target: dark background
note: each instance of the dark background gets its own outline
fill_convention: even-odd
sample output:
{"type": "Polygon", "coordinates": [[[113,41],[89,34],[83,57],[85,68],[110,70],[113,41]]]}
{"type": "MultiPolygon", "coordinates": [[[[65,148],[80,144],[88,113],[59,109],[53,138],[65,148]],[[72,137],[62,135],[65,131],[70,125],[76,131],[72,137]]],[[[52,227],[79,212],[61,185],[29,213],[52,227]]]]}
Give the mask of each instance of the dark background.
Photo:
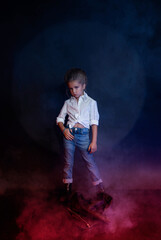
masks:
{"type": "Polygon", "coordinates": [[[98,150],[96,156],[105,184],[114,186],[123,185],[132,188],[156,188],[160,187],[161,123],[161,73],[160,69],[161,57],[161,1],[153,0],[139,1],[135,0],[105,1],[65,1],[25,1],[18,3],[18,1],[5,1],[0,9],[1,49],[1,69],[0,73],[1,85],[1,122],[0,126],[1,138],[1,171],[2,189],[20,184],[27,187],[30,173],[36,184],[48,183],[50,177],[56,171],[60,180],[61,176],[62,160],[62,136],[54,122],[66,98],[66,88],[63,82],[63,78],[66,70],[72,67],[81,67],[87,72],[88,78],[87,93],[97,101],[100,115],[100,121],[98,141],[98,150]]]}
{"type": "MultiPolygon", "coordinates": [[[[156,0],[101,0],[71,1],[67,0],[37,1],[9,1],[1,2],[0,11],[0,69],[1,91],[0,108],[1,112],[0,123],[0,239],[6,240],[69,239],[123,239],[134,240],[151,239],[160,240],[160,200],[161,164],[160,160],[161,152],[161,29],[161,2],[156,0]],[[98,150],[94,155],[104,183],[105,189],[113,198],[112,204],[104,213],[110,221],[107,225],[97,219],[86,218],[94,226],[88,230],[82,220],[73,218],[59,201],[59,195],[62,185],[63,153],[63,142],[62,135],[55,122],[57,116],[67,96],[63,78],[66,71],[72,67],[81,67],[86,71],[88,78],[87,93],[97,101],[100,115],[100,121],[98,139],[98,150]]],[[[75,161],[73,190],[82,192],[91,199],[93,188],[88,173],[77,151],[75,161]]]]}

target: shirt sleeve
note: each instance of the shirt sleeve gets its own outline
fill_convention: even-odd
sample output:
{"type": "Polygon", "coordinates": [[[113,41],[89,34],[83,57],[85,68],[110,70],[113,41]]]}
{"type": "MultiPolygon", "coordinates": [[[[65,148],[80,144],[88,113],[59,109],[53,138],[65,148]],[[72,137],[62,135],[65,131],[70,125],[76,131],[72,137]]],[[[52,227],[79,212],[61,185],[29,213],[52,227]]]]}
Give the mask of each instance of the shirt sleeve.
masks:
{"type": "Polygon", "coordinates": [[[65,102],[57,118],[56,119],[56,124],[59,124],[57,123],[62,122],[64,125],[66,114],[67,116],[67,103],[65,102]]]}
{"type": "Polygon", "coordinates": [[[91,105],[90,120],[90,125],[96,124],[94,125],[99,125],[99,115],[98,111],[97,102],[96,101],[92,101],[91,105]]]}

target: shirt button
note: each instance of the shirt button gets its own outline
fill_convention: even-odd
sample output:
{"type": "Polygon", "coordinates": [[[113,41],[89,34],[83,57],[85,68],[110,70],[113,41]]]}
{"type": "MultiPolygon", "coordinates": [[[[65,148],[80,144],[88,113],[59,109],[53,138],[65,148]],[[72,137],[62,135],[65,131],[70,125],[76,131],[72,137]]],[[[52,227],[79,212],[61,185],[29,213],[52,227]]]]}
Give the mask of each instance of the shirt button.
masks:
{"type": "Polygon", "coordinates": [[[79,115],[80,114],[75,114],[75,118],[77,119],[79,115]]]}

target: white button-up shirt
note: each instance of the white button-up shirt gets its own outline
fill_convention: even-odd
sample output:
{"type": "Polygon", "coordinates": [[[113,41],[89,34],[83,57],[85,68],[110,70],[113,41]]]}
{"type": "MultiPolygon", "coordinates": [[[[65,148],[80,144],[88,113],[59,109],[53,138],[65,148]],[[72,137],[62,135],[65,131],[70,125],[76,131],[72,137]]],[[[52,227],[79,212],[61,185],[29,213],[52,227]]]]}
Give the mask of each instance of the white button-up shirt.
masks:
{"type": "Polygon", "coordinates": [[[84,92],[84,95],[80,96],[78,100],[78,102],[75,97],[71,97],[70,99],[66,100],[56,120],[57,124],[60,122],[64,123],[66,115],[68,115],[68,121],[67,123],[71,129],[76,123],[78,123],[82,124],[85,128],[90,128],[90,126],[94,124],[97,125],[99,124],[99,115],[97,106],[97,102],[87,95],[88,94],[84,92]]]}

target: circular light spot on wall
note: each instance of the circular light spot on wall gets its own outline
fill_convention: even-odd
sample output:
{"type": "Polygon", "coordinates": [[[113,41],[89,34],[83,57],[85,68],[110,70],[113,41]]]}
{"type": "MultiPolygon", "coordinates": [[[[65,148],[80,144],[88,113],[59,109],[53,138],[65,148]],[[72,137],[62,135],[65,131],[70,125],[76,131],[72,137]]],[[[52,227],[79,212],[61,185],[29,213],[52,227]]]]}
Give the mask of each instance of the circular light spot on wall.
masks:
{"type": "Polygon", "coordinates": [[[57,151],[57,147],[58,143],[54,127],[56,117],[58,114],[65,98],[62,94],[63,93],[62,88],[64,74],[66,70],[72,67],[78,67],[82,68],[87,72],[88,78],[88,82],[87,91],[90,96],[97,100],[100,116],[100,125],[99,129],[100,148],[108,149],[117,143],[127,135],[134,125],[139,116],[144,101],[145,91],[144,76],[141,61],[137,53],[128,42],[123,35],[117,33],[103,24],[95,22],[77,21],[73,21],[51,26],[42,32],[33,39],[18,52],[15,55],[13,93],[14,106],[22,125],[29,136],[39,143],[57,151]]]}

